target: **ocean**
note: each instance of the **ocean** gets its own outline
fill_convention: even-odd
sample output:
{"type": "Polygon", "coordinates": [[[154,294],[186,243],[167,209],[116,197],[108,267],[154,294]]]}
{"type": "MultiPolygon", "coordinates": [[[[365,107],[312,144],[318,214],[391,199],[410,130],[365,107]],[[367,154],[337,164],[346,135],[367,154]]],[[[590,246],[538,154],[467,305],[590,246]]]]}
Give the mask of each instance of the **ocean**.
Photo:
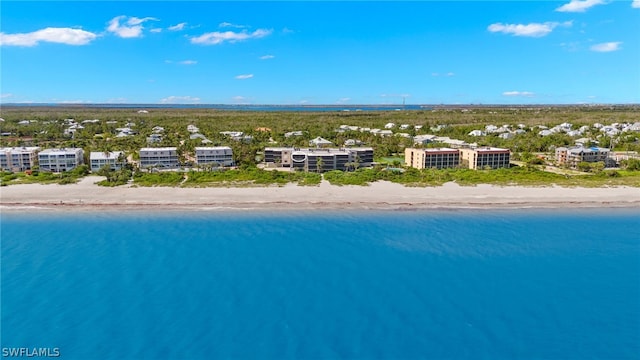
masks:
{"type": "Polygon", "coordinates": [[[640,213],[637,209],[531,210],[509,210],[238,212],[157,212],[2,213],[1,218],[1,345],[4,358],[17,351],[27,354],[37,351],[65,359],[572,359],[638,359],[640,355],[640,213]]]}

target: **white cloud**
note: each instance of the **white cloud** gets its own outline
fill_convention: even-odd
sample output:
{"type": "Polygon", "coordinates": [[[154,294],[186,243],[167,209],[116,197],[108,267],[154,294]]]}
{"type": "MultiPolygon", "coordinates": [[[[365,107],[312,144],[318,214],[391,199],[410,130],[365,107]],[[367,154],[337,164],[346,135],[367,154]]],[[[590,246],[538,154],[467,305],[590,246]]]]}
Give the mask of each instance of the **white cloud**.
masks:
{"type": "Polygon", "coordinates": [[[272,59],[276,57],[273,55],[263,55],[265,56],[260,56],[259,59],[264,60],[272,59]]]}
{"type": "Polygon", "coordinates": [[[227,22],[223,22],[218,25],[221,28],[231,27],[234,28],[246,28],[249,26],[244,25],[240,25],[227,22]]]}
{"type": "Polygon", "coordinates": [[[162,29],[160,28],[154,28],[149,31],[153,33],[158,33],[162,32],[162,29]]]}
{"type": "Polygon", "coordinates": [[[79,100],[54,100],[53,102],[61,104],[87,104],[94,103],[90,100],[83,100],[77,99],[79,100]]]}
{"type": "Polygon", "coordinates": [[[171,31],[180,31],[184,29],[184,27],[188,24],[185,22],[168,27],[167,29],[171,31]]]}
{"type": "Polygon", "coordinates": [[[235,79],[237,79],[241,80],[253,78],[254,75],[252,74],[243,74],[235,76],[235,79]]]}
{"type": "Polygon", "coordinates": [[[114,18],[109,22],[109,26],[107,27],[107,31],[111,32],[122,38],[134,38],[142,36],[142,31],[144,28],[141,24],[147,21],[157,21],[158,19],[151,17],[140,18],[134,17],[129,17],[122,15],[114,18]]]}
{"type": "Polygon", "coordinates": [[[210,45],[214,45],[221,44],[226,41],[232,43],[233,43],[250,39],[254,39],[266,37],[272,33],[272,29],[258,29],[250,33],[246,31],[238,32],[229,31],[223,32],[214,32],[206,33],[196,37],[191,38],[191,43],[196,44],[210,45]]]}
{"type": "MultiPolygon", "coordinates": [[[[174,63],[178,64],[183,65],[194,65],[198,63],[198,61],[194,60],[182,60],[184,61],[178,61],[174,63]]],[[[171,64],[175,62],[174,61],[170,60],[165,60],[164,62],[168,64],[171,64]]]]}
{"type": "Polygon", "coordinates": [[[127,25],[129,25],[133,26],[142,24],[142,23],[150,20],[157,21],[159,20],[156,18],[150,17],[140,18],[134,17],[130,17],[128,21],[127,20],[127,25]]]}
{"type": "Polygon", "coordinates": [[[436,77],[440,76],[451,77],[455,76],[455,73],[451,72],[443,73],[442,74],[437,72],[433,72],[432,74],[431,72],[431,76],[436,77]]]}
{"type": "Polygon", "coordinates": [[[41,42],[47,42],[71,45],[86,45],[99,36],[90,32],[79,29],[67,28],[55,28],[49,27],[44,29],[39,30],[29,33],[24,33],[10,34],[0,33],[0,45],[5,46],[33,46],[37,45],[41,42]]]}
{"type": "Polygon", "coordinates": [[[610,52],[620,50],[620,46],[623,42],[605,42],[607,43],[603,43],[592,45],[589,49],[596,52],[610,52]]]}
{"type": "Polygon", "coordinates": [[[3,93],[5,94],[1,94],[0,97],[1,98],[3,99],[8,98],[13,96],[13,94],[9,93],[3,93]]]}
{"type": "Polygon", "coordinates": [[[198,103],[201,99],[197,97],[187,96],[170,96],[160,100],[160,103],[165,104],[169,104],[188,103],[198,103]]]}
{"type": "Polygon", "coordinates": [[[533,97],[535,94],[533,92],[523,91],[507,91],[502,93],[503,96],[514,96],[529,97],[533,97]]]}
{"type": "Polygon", "coordinates": [[[498,32],[507,34],[511,34],[515,36],[536,37],[542,37],[547,35],[552,32],[554,28],[561,26],[568,27],[572,26],[572,21],[568,21],[563,23],[553,22],[522,24],[508,24],[496,23],[489,25],[488,30],[491,32],[498,32]]]}
{"type": "Polygon", "coordinates": [[[343,104],[351,100],[352,99],[348,97],[345,97],[338,99],[336,103],[339,104],[343,104]]]}
{"type": "Polygon", "coordinates": [[[232,102],[236,104],[251,104],[253,100],[250,98],[238,95],[231,98],[232,102]]]}
{"type": "Polygon", "coordinates": [[[596,5],[605,4],[605,1],[601,0],[571,0],[570,2],[561,6],[556,9],[556,11],[561,12],[584,12],[588,9],[596,5]]]}
{"type": "Polygon", "coordinates": [[[631,6],[634,8],[640,8],[640,0],[633,0],[631,6]]]}

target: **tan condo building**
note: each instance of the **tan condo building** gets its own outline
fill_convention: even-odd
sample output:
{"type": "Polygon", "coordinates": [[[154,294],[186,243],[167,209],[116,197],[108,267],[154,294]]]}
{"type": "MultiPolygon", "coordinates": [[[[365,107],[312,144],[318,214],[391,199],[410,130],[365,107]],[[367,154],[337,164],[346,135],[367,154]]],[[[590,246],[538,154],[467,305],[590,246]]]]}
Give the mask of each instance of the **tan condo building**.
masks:
{"type": "Polygon", "coordinates": [[[606,148],[592,147],[583,147],[579,146],[570,148],[562,147],[557,148],[555,152],[555,156],[557,164],[562,166],[563,165],[573,168],[577,167],[578,163],[583,162],[603,162],[606,166],[615,165],[615,160],[610,157],[610,150],[606,148]]]}
{"type": "Polygon", "coordinates": [[[510,150],[506,149],[490,147],[480,147],[482,148],[468,149],[460,149],[461,163],[471,169],[477,170],[488,169],[509,168],[510,164],[510,150]]]}
{"type": "Polygon", "coordinates": [[[419,149],[415,148],[405,148],[405,165],[408,166],[419,169],[432,168],[440,169],[445,168],[454,168],[460,166],[460,152],[458,149],[446,148],[423,148],[419,149]]]}
{"type": "Polygon", "coordinates": [[[0,169],[10,171],[21,171],[30,170],[35,166],[37,158],[37,151],[41,148],[37,147],[15,147],[13,148],[0,148],[0,169]]]}

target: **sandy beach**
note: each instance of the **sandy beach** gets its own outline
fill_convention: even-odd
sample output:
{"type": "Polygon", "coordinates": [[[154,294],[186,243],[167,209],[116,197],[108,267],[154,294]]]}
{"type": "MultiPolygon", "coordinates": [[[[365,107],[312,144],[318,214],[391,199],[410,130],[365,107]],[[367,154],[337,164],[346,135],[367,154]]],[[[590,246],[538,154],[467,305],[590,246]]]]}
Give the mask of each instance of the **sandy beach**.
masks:
{"type": "Polygon", "coordinates": [[[367,186],[333,186],[325,182],[318,186],[308,187],[289,184],[281,187],[205,188],[139,187],[125,186],[112,188],[102,187],[95,184],[99,177],[87,177],[78,183],[70,185],[52,185],[30,184],[13,185],[0,188],[0,204],[2,211],[50,210],[198,210],[253,209],[257,210],[370,209],[405,210],[416,209],[517,208],[584,208],[613,207],[640,208],[640,189],[631,187],[595,188],[533,187],[509,186],[503,187],[490,185],[462,186],[452,183],[437,187],[409,187],[387,182],[377,182],[367,186]]]}

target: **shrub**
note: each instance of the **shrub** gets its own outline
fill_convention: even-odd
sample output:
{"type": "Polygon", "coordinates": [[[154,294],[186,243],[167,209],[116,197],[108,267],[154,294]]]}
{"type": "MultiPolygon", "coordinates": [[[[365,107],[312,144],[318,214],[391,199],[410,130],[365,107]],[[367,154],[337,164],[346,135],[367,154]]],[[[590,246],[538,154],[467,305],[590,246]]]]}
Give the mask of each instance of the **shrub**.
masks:
{"type": "Polygon", "coordinates": [[[632,158],[631,159],[623,160],[621,161],[621,165],[627,170],[636,171],[640,171],[640,159],[636,159],[632,158]]]}

